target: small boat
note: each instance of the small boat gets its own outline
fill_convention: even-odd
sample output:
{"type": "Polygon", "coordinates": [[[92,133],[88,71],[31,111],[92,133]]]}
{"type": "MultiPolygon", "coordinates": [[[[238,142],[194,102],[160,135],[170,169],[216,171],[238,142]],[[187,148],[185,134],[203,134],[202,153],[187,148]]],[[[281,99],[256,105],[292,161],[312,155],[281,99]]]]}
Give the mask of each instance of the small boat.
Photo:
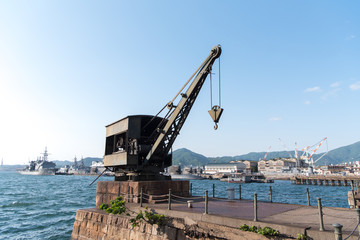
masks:
{"type": "Polygon", "coordinates": [[[273,179],[269,179],[267,178],[262,174],[255,174],[257,175],[252,175],[251,180],[251,182],[260,183],[273,183],[274,181],[273,179]]]}
{"type": "Polygon", "coordinates": [[[63,166],[54,174],[59,175],[73,175],[69,173],[70,165],[65,165],[63,166]]]}
{"type": "Polygon", "coordinates": [[[246,174],[242,173],[243,174],[232,174],[227,177],[220,179],[220,181],[223,181],[231,183],[253,183],[251,182],[258,183],[273,183],[274,181],[274,180],[266,178],[263,174],[255,173],[250,174],[246,174]]]}
{"type": "Polygon", "coordinates": [[[251,180],[250,176],[242,176],[244,177],[239,177],[235,178],[229,177],[228,180],[229,183],[250,183],[251,181],[251,180]]]}
{"type": "Polygon", "coordinates": [[[170,174],[172,180],[198,180],[205,179],[199,175],[191,174],[170,174]]]}
{"type": "Polygon", "coordinates": [[[247,175],[247,174],[242,173],[240,174],[232,174],[227,177],[219,179],[221,180],[219,181],[225,181],[231,183],[250,183],[251,181],[251,175],[247,175]]]}

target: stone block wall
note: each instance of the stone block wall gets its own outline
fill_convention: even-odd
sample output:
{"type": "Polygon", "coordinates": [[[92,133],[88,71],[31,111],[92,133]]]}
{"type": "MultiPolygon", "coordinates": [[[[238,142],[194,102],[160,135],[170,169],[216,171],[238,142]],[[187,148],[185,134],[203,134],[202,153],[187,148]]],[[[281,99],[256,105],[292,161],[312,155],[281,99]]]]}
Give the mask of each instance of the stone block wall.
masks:
{"type": "Polygon", "coordinates": [[[78,210],[76,216],[71,237],[71,240],[87,240],[91,239],[114,240],[142,240],[146,239],[151,240],[165,240],[163,239],[181,240],[186,239],[184,232],[174,227],[166,226],[159,227],[158,225],[153,225],[143,222],[139,223],[137,227],[132,227],[132,223],[130,222],[131,216],[107,214],[102,211],[94,209],[87,209],[85,210],[78,210]]]}
{"type": "Polygon", "coordinates": [[[124,214],[120,215],[108,214],[101,210],[95,209],[84,209],[82,210],[78,210],[76,216],[71,237],[71,240],[146,240],[193,240],[197,239],[208,240],[224,240],[241,239],[246,240],[250,239],[255,240],[268,240],[268,238],[264,236],[255,233],[242,231],[237,228],[201,221],[195,221],[180,217],[179,218],[167,217],[166,225],[162,226],[154,225],[144,222],[139,223],[135,228],[130,221],[131,217],[124,214]]]}

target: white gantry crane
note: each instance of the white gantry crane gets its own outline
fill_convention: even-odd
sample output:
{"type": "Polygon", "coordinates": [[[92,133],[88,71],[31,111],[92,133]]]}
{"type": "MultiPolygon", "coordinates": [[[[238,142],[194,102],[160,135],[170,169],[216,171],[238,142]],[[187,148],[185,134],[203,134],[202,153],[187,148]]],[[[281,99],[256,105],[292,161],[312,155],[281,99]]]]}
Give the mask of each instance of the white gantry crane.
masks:
{"type": "Polygon", "coordinates": [[[282,145],[288,154],[289,154],[291,160],[292,157],[293,159],[293,157],[287,148],[285,144],[281,139],[280,137],[279,140],[282,145]]]}
{"type": "Polygon", "coordinates": [[[302,148],[303,153],[301,157],[301,159],[311,166],[314,167],[314,164],[317,162],[327,154],[328,152],[327,137],[326,137],[319,142],[311,146],[308,146],[303,149],[302,148]],[[326,143],[326,148],[327,146],[326,152],[323,153],[320,157],[315,160],[314,161],[313,156],[316,152],[323,144],[325,141],[326,143]]]}

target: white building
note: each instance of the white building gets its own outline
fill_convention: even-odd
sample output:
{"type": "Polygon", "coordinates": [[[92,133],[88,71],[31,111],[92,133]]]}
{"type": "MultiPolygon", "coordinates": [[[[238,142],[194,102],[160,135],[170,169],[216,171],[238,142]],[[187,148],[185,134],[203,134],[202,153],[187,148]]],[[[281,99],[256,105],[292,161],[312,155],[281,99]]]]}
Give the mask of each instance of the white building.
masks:
{"type": "Polygon", "coordinates": [[[217,174],[221,173],[225,174],[232,173],[240,173],[244,171],[246,167],[247,166],[243,163],[239,162],[235,163],[219,163],[207,164],[205,167],[204,173],[207,174],[217,174]]]}

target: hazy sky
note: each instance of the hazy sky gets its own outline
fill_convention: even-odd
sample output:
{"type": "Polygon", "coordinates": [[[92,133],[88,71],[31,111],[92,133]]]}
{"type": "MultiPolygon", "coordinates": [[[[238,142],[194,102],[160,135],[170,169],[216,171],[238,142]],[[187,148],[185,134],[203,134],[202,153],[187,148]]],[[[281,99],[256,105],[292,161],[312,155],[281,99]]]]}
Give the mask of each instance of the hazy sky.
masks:
{"type": "MultiPolygon", "coordinates": [[[[213,46],[221,44],[223,51],[221,57],[222,106],[225,110],[217,131],[213,131],[213,123],[207,112],[210,108],[209,79],[205,84],[174,146],[174,150],[183,147],[207,156],[239,155],[254,151],[266,151],[271,144],[271,151],[283,150],[278,137],[293,151],[295,140],[300,148],[311,145],[328,136],[329,150],[360,141],[360,1],[208,1],[43,1],[10,1],[0,0],[0,158],[4,158],[4,164],[26,163],[34,159],[48,146],[50,160],[70,160],[74,157],[102,157],[104,153],[105,126],[129,115],[144,114],[154,115],[175,96],[181,87],[208,55],[213,46]]],[[[218,66],[216,61],[213,78],[215,83],[219,75],[218,66]]],[[[218,102],[218,95],[214,94],[214,103],[218,102]]]]}

